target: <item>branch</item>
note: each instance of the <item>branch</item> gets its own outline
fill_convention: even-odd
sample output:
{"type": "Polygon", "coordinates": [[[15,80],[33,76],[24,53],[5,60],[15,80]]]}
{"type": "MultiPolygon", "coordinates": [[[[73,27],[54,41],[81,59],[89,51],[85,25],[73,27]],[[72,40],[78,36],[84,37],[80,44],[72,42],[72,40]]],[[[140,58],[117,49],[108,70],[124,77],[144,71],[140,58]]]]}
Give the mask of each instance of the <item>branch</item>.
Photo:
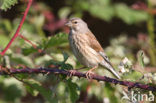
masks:
{"type": "Polygon", "coordinates": [[[20,30],[24,22],[28,12],[33,0],[29,0],[28,4],[23,16],[19,25],[14,35],[6,47],[0,54],[1,55],[3,56],[5,53],[9,48],[15,39],[18,37],[19,33],[20,30]]]}
{"type": "Polygon", "coordinates": [[[34,49],[37,49],[37,45],[36,45],[33,43],[28,39],[21,34],[18,36],[21,37],[23,39],[25,40],[23,41],[29,42],[27,43],[31,44],[34,49]]]}
{"type": "Polygon", "coordinates": [[[38,50],[39,53],[43,53],[44,51],[42,49],[38,49],[36,44],[35,44],[31,41],[25,37],[21,34],[18,36],[23,39],[23,40],[31,45],[32,45],[33,48],[37,50],[38,50]]]}
{"type": "MultiPolygon", "coordinates": [[[[23,39],[23,40],[31,45],[33,45],[31,46],[39,52],[37,53],[47,53],[43,50],[38,48],[36,44],[35,44],[31,41],[25,37],[21,34],[19,34],[19,37],[23,39]]],[[[53,58],[51,55],[47,54],[49,56],[52,58],[53,58]]]]}
{"type": "MultiPolygon", "coordinates": [[[[59,74],[68,75],[71,73],[68,71],[55,68],[33,68],[17,69],[11,68],[10,70],[9,68],[9,73],[2,69],[0,69],[0,75],[8,75],[15,74],[28,73],[32,74],[33,73],[41,73],[45,74],[48,73],[59,74]]],[[[137,82],[123,81],[108,77],[104,76],[94,75],[93,74],[92,79],[99,81],[103,81],[111,83],[116,85],[117,84],[124,85],[122,86],[127,86],[129,88],[138,88],[146,90],[155,91],[156,93],[156,86],[151,86],[147,84],[142,84],[137,82]]],[[[85,73],[77,72],[77,71],[72,75],[74,76],[86,78],[86,74],[85,73]]]]}

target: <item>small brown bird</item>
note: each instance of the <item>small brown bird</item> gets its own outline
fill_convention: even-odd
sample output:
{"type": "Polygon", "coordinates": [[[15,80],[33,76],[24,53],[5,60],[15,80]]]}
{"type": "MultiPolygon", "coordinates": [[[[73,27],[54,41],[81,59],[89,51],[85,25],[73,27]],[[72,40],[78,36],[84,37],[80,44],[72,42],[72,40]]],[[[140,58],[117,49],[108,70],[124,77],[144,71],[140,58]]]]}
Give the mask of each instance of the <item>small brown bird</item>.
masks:
{"type": "Polygon", "coordinates": [[[75,56],[81,64],[82,64],[87,67],[88,67],[92,68],[86,73],[86,77],[89,78],[91,78],[91,76],[93,73],[92,71],[100,65],[105,67],[111,72],[119,79],[120,79],[120,76],[115,71],[108,58],[104,52],[104,51],[100,44],[97,40],[95,36],[93,34],[89,29],[87,25],[82,19],[78,18],[71,18],[65,25],[69,27],[70,28],[69,37],[68,36],[70,46],[75,56]]]}

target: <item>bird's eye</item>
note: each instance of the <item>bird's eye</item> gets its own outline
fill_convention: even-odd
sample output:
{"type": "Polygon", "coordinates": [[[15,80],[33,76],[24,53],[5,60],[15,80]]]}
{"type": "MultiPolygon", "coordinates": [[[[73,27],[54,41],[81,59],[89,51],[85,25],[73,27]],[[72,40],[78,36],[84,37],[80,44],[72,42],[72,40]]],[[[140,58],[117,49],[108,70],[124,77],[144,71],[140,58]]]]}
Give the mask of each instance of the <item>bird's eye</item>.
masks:
{"type": "Polygon", "coordinates": [[[74,21],[74,24],[77,24],[77,21],[74,21]]]}

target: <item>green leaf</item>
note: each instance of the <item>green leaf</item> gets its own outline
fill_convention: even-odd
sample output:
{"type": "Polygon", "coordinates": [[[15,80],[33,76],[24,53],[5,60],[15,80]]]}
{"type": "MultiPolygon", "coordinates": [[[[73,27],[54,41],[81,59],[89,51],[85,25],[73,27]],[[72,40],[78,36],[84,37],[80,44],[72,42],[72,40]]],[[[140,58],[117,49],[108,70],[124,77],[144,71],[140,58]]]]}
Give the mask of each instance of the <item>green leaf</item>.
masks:
{"type": "Polygon", "coordinates": [[[25,85],[26,89],[31,95],[36,96],[37,96],[39,92],[31,87],[27,85],[26,86],[25,85]]]}
{"type": "Polygon", "coordinates": [[[69,14],[71,12],[71,8],[67,7],[64,7],[60,9],[58,14],[60,18],[66,18],[69,14]]]}
{"type": "Polygon", "coordinates": [[[61,65],[61,69],[68,70],[73,69],[73,67],[69,64],[62,63],[61,65]]]}
{"type": "Polygon", "coordinates": [[[94,5],[89,9],[91,10],[89,10],[92,15],[105,20],[108,21],[110,21],[114,15],[114,9],[110,6],[104,6],[94,5]]]}
{"type": "Polygon", "coordinates": [[[131,24],[143,21],[148,19],[148,16],[146,12],[142,11],[140,11],[134,10],[130,8],[124,4],[116,4],[115,6],[116,16],[118,17],[128,24],[131,24]]]}
{"type": "Polygon", "coordinates": [[[3,30],[9,32],[11,32],[12,28],[12,26],[11,21],[10,21],[7,19],[3,19],[2,25],[4,25],[4,26],[3,30]]]}
{"type": "Polygon", "coordinates": [[[38,91],[33,88],[35,87],[32,87],[32,84],[37,83],[35,84],[42,85],[40,83],[32,79],[27,80],[24,82],[26,82],[30,85],[25,85],[26,89],[31,95],[36,96],[37,96],[39,92],[38,91]],[[30,82],[32,83],[29,83],[30,82]]]}
{"type": "Polygon", "coordinates": [[[64,62],[63,60],[64,64],[67,60],[69,56],[67,53],[63,52],[64,62]]]}
{"type": "Polygon", "coordinates": [[[52,97],[52,91],[51,90],[47,90],[41,86],[37,84],[35,84],[35,83],[31,85],[34,87],[38,92],[39,90],[39,92],[44,98],[50,102],[56,103],[55,102],[57,101],[53,98],[52,97]]]}
{"type": "Polygon", "coordinates": [[[8,37],[2,34],[0,34],[0,38],[1,38],[0,42],[0,46],[4,48],[10,40],[9,39],[8,37]]]}
{"type": "MultiPolygon", "coordinates": [[[[26,79],[30,77],[30,74],[16,74],[16,77],[22,80],[22,79],[26,79]]],[[[23,68],[22,67],[22,69],[23,69],[23,68]]]]}
{"type": "Polygon", "coordinates": [[[10,7],[18,3],[18,0],[0,0],[0,4],[3,4],[1,5],[0,6],[1,6],[0,9],[5,10],[5,11],[10,8],[12,8],[10,7]]]}
{"type": "Polygon", "coordinates": [[[8,79],[4,79],[3,83],[4,85],[3,92],[4,90],[4,95],[5,97],[4,98],[8,101],[13,102],[11,103],[16,103],[14,102],[16,99],[20,99],[21,97],[26,95],[25,89],[22,83],[14,78],[6,78],[8,79]]]}
{"type": "Polygon", "coordinates": [[[25,65],[29,67],[33,67],[34,66],[33,61],[30,57],[21,55],[22,54],[15,54],[10,57],[10,61],[12,61],[12,63],[21,64],[25,65]]]}
{"type": "Polygon", "coordinates": [[[144,53],[141,49],[138,53],[138,61],[142,68],[146,67],[145,66],[144,61],[144,53]]]}
{"type": "Polygon", "coordinates": [[[45,46],[45,48],[47,48],[57,46],[63,45],[64,43],[68,43],[68,35],[63,33],[58,33],[60,34],[56,34],[55,36],[50,37],[48,41],[45,46]]]}
{"type": "Polygon", "coordinates": [[[110,4],[110,0],[96,0],[98,1],[93,1],[89,3],[90,7],[89,5],[88,11],[94,16],[107,21],[110,21],[114,15],[114,10],[112,6],[110,4]]]}
{"type": "Polygon", "coordinates": [[[67,80],[67,86],[70,96],[70,101],[71,99],[72,103],[75,103],[78,98],[79,98],[78,91],[78,85],[75,83],[71,82],[71,80],[67,80]]]}
{"type": "Polygon", "coordinates": [[[115,102],[113,103],[118,103],[118,98],[115,96],[114,91],[115,93],[115,88],[112,87],[111,84],[106,82],[105,84],[104,93],[105,91],[105,96],[110,98],[111,102],[110,100],[110,103],[115,102]]]}
{"type": "Polygon", "coordinates": [[[40,83],[34,80],[29,80],[25,82],[29,83],[30,85],[27,85],[27,87],[26,87],[27,89],[31,94],[35,95],[38,94],[38,92],[45,98],[45,100],[48,100],[49,102],[51,102],[51,103],[56,103],[56,99],[52,97],[53,96],[53,92],[51,90],[48,90],[42,87],[40,83]],[[30,90],[33,90],[33,92],[31,92],[30,90]],[[39,91],[37,92],[37,91],[39,91]],[[35,91],[34,91],[35,90],[35,91]]]}
{"type": "Polygon", "coordinates": [[[28,48],[22,48],[22,51],[25,56],[29,55],[29,54],[37,52],[37,49],[36,49],[32,47],[28,48]]]}

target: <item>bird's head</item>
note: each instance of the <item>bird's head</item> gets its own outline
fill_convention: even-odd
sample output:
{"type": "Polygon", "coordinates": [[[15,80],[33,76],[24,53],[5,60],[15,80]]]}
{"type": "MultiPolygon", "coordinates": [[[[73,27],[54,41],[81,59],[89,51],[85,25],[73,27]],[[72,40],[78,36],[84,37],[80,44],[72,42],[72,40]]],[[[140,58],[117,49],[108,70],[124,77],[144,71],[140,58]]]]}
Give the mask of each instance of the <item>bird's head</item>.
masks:
{"type": "Polygon", "coordinates": [[[85,29],[85,32],[87,28],[88,30],[88,26],[87,25],[82,19],[78,18],[73,18],[69,19],[67,23],[65,25],[69,27],[71,29],[75,31],[84,31],[85,29]]]}

